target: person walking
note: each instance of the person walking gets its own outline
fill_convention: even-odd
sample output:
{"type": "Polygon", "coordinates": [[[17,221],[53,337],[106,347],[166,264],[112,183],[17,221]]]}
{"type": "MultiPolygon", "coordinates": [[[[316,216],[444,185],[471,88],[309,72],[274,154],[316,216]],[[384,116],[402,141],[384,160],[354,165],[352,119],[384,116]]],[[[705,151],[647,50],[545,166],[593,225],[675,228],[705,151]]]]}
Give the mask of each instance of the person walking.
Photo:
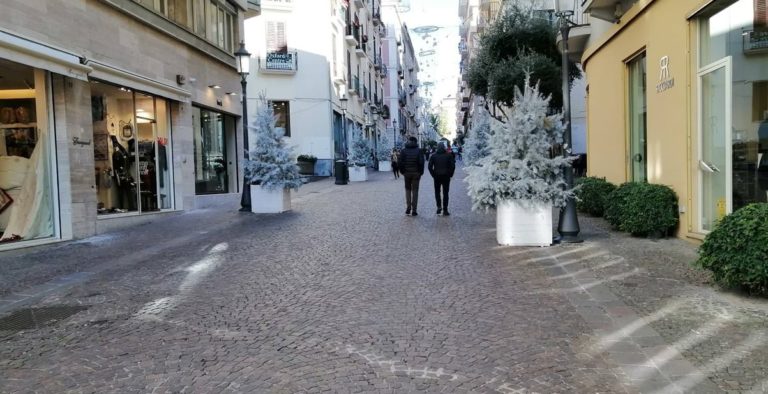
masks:
{"type": "Polygon", "coordinates": [[[392,150],[391,157],[391,165],[395,180],[399,178],[399,176],[398,166],[400,154],[397,148],[393,148],[392,150]]]}
{"type": "Polygon", "coordinates": [[[430,157],[428,164],[429,173],[433,177],[435,197],[437,208],[436,214],[446,216],[450,215],[448,209],[450,182],[455,170],[455,160],[453,155],[447,152],[444,146],[439,144],[436,153],[430,157]],[[441,197],[441,188],[442,190],[442,200],[441,197]]]}
{"type": "Polygon", "coordinates": [[[412,216],[417,216],[418,195],[420,179],[424,171],[424,157],[419,148],[415,137],[409,137],[405,147],[401,150],[398,164],[399,172],[403,175],[405,188],[407,210],[405,214],[412,216]]]}

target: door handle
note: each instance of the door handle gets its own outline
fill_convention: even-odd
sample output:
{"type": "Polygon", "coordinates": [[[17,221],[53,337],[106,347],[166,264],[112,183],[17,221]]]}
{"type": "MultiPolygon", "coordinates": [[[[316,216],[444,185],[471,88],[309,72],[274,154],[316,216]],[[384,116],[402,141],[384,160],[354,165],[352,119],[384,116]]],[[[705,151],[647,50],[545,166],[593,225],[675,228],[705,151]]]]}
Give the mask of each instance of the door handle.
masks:
{"type": "Polygon", "coordinates": [[[704,162],[703,160],[699,160],[699,165],[702,170],[712,173],[716,173],[720,172],[719,168],[718,168],[713,164],[704,162]]]}
{"type": "Polygon", "coordinates": [[[642,154],[638,153],[633,156],[633,160],[637,162],[642,162],[643,158],[642,154]]]}

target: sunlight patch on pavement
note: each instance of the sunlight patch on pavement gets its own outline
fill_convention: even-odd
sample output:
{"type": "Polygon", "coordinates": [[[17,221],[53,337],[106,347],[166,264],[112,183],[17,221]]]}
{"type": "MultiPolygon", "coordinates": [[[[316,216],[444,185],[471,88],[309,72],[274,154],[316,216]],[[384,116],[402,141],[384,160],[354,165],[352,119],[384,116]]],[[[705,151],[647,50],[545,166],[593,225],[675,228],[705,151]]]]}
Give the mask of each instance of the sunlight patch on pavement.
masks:
{"type": "Polygon", "coordinates": [[[641,328],[668,315],[681,308],[683,304],[683,300],[675,300],[675,301],[661,309],[648,316],[639,318],[631,323],[626,325],[610,334],[603,336],[597,345],[595,351],[590,354],[594,355],[603,351],[608,350],[618,342],[634,333],[641,328]]]}
{"type": "Polygon", "coordinates": [[[574,278],[578,276],[592,271],[609,267],[615,265],[624,261],[624,257],[619,257],[619,258],[611,260],[605,263],[596,266],[583,269],[565,274],[560,275],[552,277],[552,279],[559,279],[574,278]]]}

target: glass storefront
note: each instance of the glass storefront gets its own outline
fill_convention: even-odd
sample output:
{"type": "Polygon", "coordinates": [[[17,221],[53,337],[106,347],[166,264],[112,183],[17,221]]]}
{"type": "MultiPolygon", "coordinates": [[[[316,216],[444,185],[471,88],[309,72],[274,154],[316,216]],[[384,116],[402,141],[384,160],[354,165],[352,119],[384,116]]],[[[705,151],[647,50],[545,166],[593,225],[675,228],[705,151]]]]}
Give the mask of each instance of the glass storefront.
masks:
{"type": "Polygon", "coordinates": [[[48,75],[45,71],[0,59],[0,134],[0,242],[5,243],[51,237],[55,235],[55,180],[51,166],[53,162],[52,133],[48,126],[49,120],[49,109],[48,75]]]}
{"type": "Polygon", "coordinates": [[[235,121],[234,117],[217,112],[196,107],[193,107],[194,156],[195,160],[195,186],[196,194],[207,194],[228,193],[230,189],[232,158],[233,154],[231,144],[234,140],[234,134],[235,121]]]}
{"type": "Polygon", "coordinates": [[[751,203],[768,201],[768,21],[764,12],[760,12],[760,5],[765,5],[765,0],[738,0],[726,7],[714,8],[709,14],[705,12],[699,20],[699,81],[702,91],[699,105],[700,141],[700,164],[701,178],[706,190],[702,190],[702,221],[704,231],[727,213],[751,203]],[[716,162],[715,157],[722,157],[722,163],[716,162]],[[710,184],[705,183],[712,177],[710,184]]]}
{"type": "Polygon", "coordinates": [[[99,215],[152,212],[173,208],[173,184],[171,168],[171,153],[169,105],[167,100],[147,94],[132,91],[132,89],[95,81],[91,85],[91,109],[92,113],[95,172],[98,199],[97,210],[99,215]]]}

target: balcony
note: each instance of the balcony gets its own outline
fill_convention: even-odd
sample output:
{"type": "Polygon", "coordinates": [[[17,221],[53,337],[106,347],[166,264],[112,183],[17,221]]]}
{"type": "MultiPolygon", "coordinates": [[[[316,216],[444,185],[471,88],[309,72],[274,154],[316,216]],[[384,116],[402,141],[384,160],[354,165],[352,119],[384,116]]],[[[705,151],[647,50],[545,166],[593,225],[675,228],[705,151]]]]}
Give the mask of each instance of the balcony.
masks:
{"type": "Polygon", "coordinates": [[[355,54],[360,58],[364,57],[366,54],[366,42],[364,41],[360,43],[355,47],[355,54]]]}
{"type": "Polygon", "coordinates": [[[293,0],[261,0],[262,9],[290,10],[292,10],[293,6],[293,0]]]}
{"type": "Polygon", "coordinates": [[[273,51],[267,53],[265,57],[259,59],[259,72],[267,74],[295,74],[297,70],[297,51],[273,51]]]}
{"type": "Polygon", "coordinates": [[[346,80],[344,75],[345,69],[344,65],[339,63],[338,63],[334,65],[333,76],[333,83],[336,85],[340,86],[345,84],[346,80]]]}
{"type": "Polygon", "coordinates": [[[383,67],[382,59],[381,59],[380,55],[376,55],[374,58],[374,69],[378,71],[383,67]]]}
{"type": "Polygon", "coordinates": [[[382,23],[382,24],[379,25],[378,29],[378,33],[380,38],[385,38],[387,35],[387,30],[386,25],[382,23]]]}
{"type": "MultiPolygon", "coordinates": [[[[589,24],[579,24],[570,28],[568,35],[568,57],[571,62],[577,63],[581,63],[581,58],[587,46],[591,33],[592,29],[589,24]]],[[[556,39],[556,43],[561,54],[563,49],[562,44],[562,36],[559,32],[556,39]]]]}
{"type": "Polygon", "coordinates": [[[379,26],[381,23],[381,17],[380,8],[377,7],[373,12],[372,17],[372,22],[374,26],[379,26]]]}
{"type": "Polygon", "coordinates": [[[589,13],[591,17],[592,17],[607,21],[611,23],[618,23],[624,11],[621,5],[621,3],[616,0],[582,0],[581,7],[584,13],[589,13]]]}
{"type": "Polygon", "coordinates": [[[358,44],[359,32],[359,27],[357,26],[349,25],[346,27],[345,36],[345,40],[348,45],[353,46],[357,46],[358,44]]]}
{"type": "Polygon", "coordinates": [[[361,94],[358,95],[358,100],[361,102],[368,101],[368,94],[369,92],[367,86],[361,86],[362,90],[361,94]]]}
{"type": "Polygon", "coordinates": [[[386,66],[382,64],[382,67],[378,70],[378,74],[381,79],[386,79],[388,76],[388,70],[386,66]]]}

